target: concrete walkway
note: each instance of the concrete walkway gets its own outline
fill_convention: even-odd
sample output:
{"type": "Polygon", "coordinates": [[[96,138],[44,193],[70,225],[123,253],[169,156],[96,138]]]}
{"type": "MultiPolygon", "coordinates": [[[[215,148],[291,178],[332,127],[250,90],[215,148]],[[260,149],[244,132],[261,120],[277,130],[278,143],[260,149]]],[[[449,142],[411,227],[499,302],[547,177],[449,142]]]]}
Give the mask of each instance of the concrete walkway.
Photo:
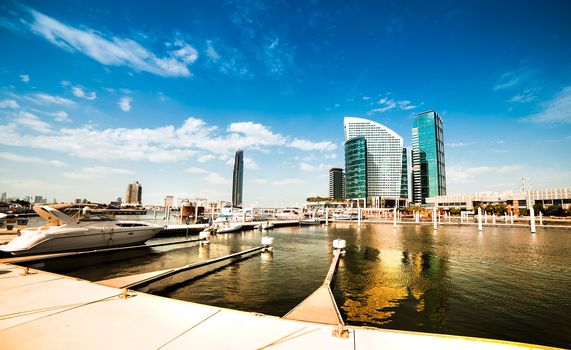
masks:
{"type": "Polygon", "coordinates": [[[347,338],[333,336],[336,326],[286,320],[274,317],[213,307],[159,297],[132,291],[126,297],[121,290],[63,276],[31,269],[24,276],[25,268],[0,263],[0,348],[7,349],[216,349],[407,349],[415,348],[430,349],[502,349],[543,348],[522,344],[480,339],[346,326],[347,338]]]}

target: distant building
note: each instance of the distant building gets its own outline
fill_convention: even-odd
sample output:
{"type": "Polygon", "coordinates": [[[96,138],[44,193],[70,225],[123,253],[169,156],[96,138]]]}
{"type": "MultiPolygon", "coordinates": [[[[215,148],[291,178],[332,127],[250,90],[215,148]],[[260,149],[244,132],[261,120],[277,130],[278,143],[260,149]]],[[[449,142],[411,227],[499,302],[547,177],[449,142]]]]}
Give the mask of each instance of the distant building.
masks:
{"type": "Polygon", "coordinates": [[[409,173],[408,166],[408,149],[403,147],[402,152],[402,164],[401,185],[401,190],[400,197],[403,198],[409,198],[409,186],[408,177],[409,173]]]}
{"type": "Polygon", "coordinates": [[[243,167],[244,163],[243,158],[243,150],[238,150],[235,154],[235,158],[233,174],[232,193],[232,205],[235,207],[241,207],[243,202],[242,191],[243,193],[243,167]]]}
{"type": "Polygon", "coordinates": [[[43,196],[39,196],[38,195],[34,196],[34,203],[43,203],[44,199],[43,200],[43,196]]]}
{"type": "Polygon", "coordinates": [[[7,193],[6,192],[2,192],[1,197],[0,195],[0,200],[5,201],[7,197],[7,193]]]}
{"type": "Polygon", "coordinates": [[[142,186],[138,181],[135,183],[129,184],[126,189],[125,202],[126,205],[141,205],[142,203],[142,186]]]}
{"type": "Polygon", "coordinates": [[[351,117],[345,117],[344,122],[346,162],[346,190],[347,198],[370,198],[376,203],[380,199],[397,200],[401,199],[403,175],[403,138],[390,129],[379,123],[367,119],[351,117]],[[358,172],[363,170],[363,166],[366,170],[365,174],[358,172]],[[365,177],[366,186],[363,186],[363,177],[365,177]],[[365,151],[365,157],[362,156],[365,151]]]}
{"type": "Polygon", "coordinates": [[[173,196],[171,195],[166,195],[164,199],[164,206],[165,208],[169,207],[173,207],[174,201],[173,196]]]}
{"type": "Polygon", "coordinates": [[[413,122],[412,135],[412,170],[413,192],[412,201],[418,204],[426,203],[426,197],[446,196],[446,186],[445,163],[443,131],[443,125],[441,116],[437,113],[433,111],[429,111],[417,114],[413,122]]]}
{"type": "Polygon", "coordinates": [[[345,198],[345,177],[343,171],[343,169],[339,168],[331,168],[329,171],[329,198],[340,199],[345,198]]]}

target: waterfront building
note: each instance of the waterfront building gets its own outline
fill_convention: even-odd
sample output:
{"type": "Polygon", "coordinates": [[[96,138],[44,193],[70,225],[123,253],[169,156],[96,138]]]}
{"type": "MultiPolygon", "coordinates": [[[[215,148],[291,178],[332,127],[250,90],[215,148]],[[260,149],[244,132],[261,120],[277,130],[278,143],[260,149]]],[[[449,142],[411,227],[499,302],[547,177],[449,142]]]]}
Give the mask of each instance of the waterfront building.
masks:
{"type": "Polygon", "coordinates": [[[444,209],[451,208],[457,208],[465,210],[472,210],[480,204],[488,205],[489,204],[504,204],[513,208],[516,215],[520,208],[531,209],[535,204],[544,208],[553,205],[559,206],[565,209],[571,208],[571,187],[566,188],[537,189],[537,190],[528,189],[516,192],[510,191],[500,192],[481,192],[462,194],[446,195],[426,198],[426,203],[432,206],[436,205],[444,209]]]}
{"type": "Polygon", "coordinates": [[[128,185],[126,190],[125,201],[125,205],[141,205],[142,203],[142,185],[137,181],[138,182],[134,183],[128,185]]]}
{"type": "Polygon", "coordinates": [[[329,197],[335,199],[341,199],[345,198],[345,175],[342,168],[331,168],[329,171],[329,197]]]}
{"type": "MultiPolygon", "coordinates": [[[[378,199],[385,199],[397,200],[401,199],[403,175],[403,138],[384,125],[367,119],[352,117],[344,117],[346,172],[346,184],[347,198],[372,198],[376,203],[378,199]],[[366,154],[365,162],[357,162],[357,169],[366,168],[366,189],[363,194],[363,187],[361,183],[350,183],[353,179],[354,174],[352,171],[350,179],[350,167],[355,166],[354,159],[361,159],[363,150],[366,154]],[[357,184],[358,194],[353,190],[357,184]]],[[[362,181],[362,177],[356,176],[357,180],[362,181]]]]}
{"type": "Polygon", "coordinates": [[[402,164],[401,185],[401,190],[400,197],[408,199],[409,197],[409,184],[408,177],[409,173],[408,168],[408,150],[406,147],[402,149],[402,164]]]}
{"type": "Polygon", "coordinates": [[[413,202],[420,204],[426,203],[426,197],[432,197],[446,195],[446,181],[443,130],[443,125],[441,115],[432,110],[417,114],[413,122],[412,135],[412,173],[413,189],[412,198],[413,202]]]}
{"type": "Polygon", "coordinates": [[[242,191],[243,193],[243,150],[238,150],[235,154],[234,168],[233,172],[232,195],[232,205],[235,207],[241,207],[243,202],[242,191]]]}
{"type": "Polygon", "coordinates": [[[166,195],[164,199],[164,206],[165,208],[169,207],[173,207],[174,203],[174,199],[172,195],[166,195]]]}
{"type": "Polygon", "coordinates": [[[345,184],[346,198],[367,198],[367,145],[365,137],[355,137],[346,141],[345,142],[345,168],[346,172],[345,177],[345,184]]]}
{"type": "Polygon", "coordinates": [[[1,201],[5,201],[7,197],[7,193],[6,192],[2,192],[0,199],[1,201]]]}

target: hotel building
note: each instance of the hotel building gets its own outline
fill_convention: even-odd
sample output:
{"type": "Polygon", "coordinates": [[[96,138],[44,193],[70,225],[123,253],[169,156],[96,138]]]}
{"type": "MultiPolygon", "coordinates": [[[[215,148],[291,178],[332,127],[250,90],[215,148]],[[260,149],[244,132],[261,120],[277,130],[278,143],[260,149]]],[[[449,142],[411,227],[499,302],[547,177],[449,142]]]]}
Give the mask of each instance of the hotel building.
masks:
{"type": "Polygon", "coordinates": [[[343,169],[339,168],[331,168],[329,171],[329,197],[335,199],[341,199],[345,198],[345,176],[343,172],[343,169]]]}

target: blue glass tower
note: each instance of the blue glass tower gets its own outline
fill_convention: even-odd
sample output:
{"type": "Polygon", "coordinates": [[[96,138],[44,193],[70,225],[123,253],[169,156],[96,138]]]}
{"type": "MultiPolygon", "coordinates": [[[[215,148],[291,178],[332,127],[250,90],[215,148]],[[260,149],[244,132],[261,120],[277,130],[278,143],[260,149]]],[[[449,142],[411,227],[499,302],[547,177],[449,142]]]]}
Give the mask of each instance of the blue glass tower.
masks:
{"type": "Polygon", "coordinates": [[[345,141],[345,190],[346,198],[367,198],[367,143],[365,137],[355,137],[345,141]]]}

